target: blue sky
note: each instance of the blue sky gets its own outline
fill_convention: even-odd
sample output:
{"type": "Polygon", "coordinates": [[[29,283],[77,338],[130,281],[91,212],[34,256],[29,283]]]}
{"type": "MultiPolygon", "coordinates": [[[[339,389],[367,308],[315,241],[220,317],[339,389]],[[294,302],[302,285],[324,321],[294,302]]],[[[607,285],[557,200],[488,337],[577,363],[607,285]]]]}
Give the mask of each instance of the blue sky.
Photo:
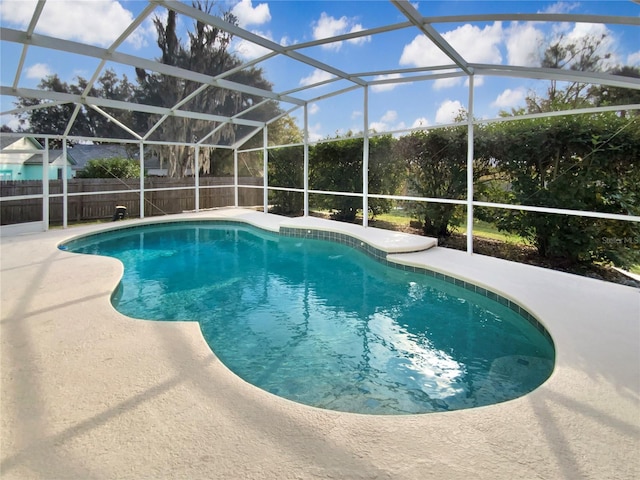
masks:
{"type": "MultiPolygon", "coordinates": [[[[526,65],[539,65],[540,52],[548,42],[561,36],[574,41],[586,35],[606,35],[604,49],[611,54],[611,65],[640,65],[640,27],[565,23],[547,24],[524,22],[483,22],[471,24],[434,24],[436,29],[470,62],[526,65]]],[[[243,0],[220,3],[234,11],[242,27],[284,45],[298,44],[329,36],[377,27],[407,20],[394,5],[386,1],[269,1],[243,0]]],[[[468,96],[465,78],[371,87],[369,98],[369,127],[381,131],[450,122],[458,109],[466,107],[468,96]]],[[[442,62],[441,53],[429,45],[415,27],[366,38],[304,49],[300,52],[351,73],[418,67],[442,62]]],[[[147,4],[138,0],[48,0],[35,32],[105,47],[109,45],[147,4]]],[[[428,1],[413,3],[424,16],[499,13],[556,13],[640,16],[640,5],[629,0],[608,0],[569,2],[507,1],[428,1]]],[[[360,90],[345,95],[317,102],[309,107],[310,137],[315,139],[349,130],[363,131],[363,95],[360,90]]],[[[524,96],[531,90],[544,91],[548,83],[534,80],[489,77],[476,77],[475,117],[495,117],[499,111],[524,105],[524,96]]],[[[98,64],[97,60],[30,47],[21,76],[20,87],[34,88],[43,76],[55,72],[65,81],[72,82],[77,75],[90,78],[98,64]]],[[[322,73],[309,66],[278,57],[260,64],[277,92],[295,88],[323,77],[322,73]]],[[[155,58],[159,55],[153,25],[147,19],[118,50],[144,58],[155,58]]],[[[26,28],[34,10],[35,0],[0,0],[1,25],[12,28],[26,28]]],[[[13,84],[21,46],[1,42],[1,85],[13,84]]],[[[258,46],[237,40],[231,45],[235,52],[247,59],[263,53],[258,46]]],[[[338,86],[323,86],[301,94],[306,100],[330,92],[338,86]]],[[[193,21],[179,17],[179,27],[183,41],[193,21]]],[[[107,64],[120,74],[125,73],[132,81],[135,77],[134,69],[107,64]]],[[[2,97],[2,112],[12,108],[12,98],[2,97]]],[[[2,123],[12,123],[11,117],[3,116],[2,123]]],[[[154,14],[164,15],[164,9],[157,7],[154,14]]],[[[292,114],[301,120],[302,112],[292,114]]],[[[346,86],[344,81],[336,85],[346,86]]]]}

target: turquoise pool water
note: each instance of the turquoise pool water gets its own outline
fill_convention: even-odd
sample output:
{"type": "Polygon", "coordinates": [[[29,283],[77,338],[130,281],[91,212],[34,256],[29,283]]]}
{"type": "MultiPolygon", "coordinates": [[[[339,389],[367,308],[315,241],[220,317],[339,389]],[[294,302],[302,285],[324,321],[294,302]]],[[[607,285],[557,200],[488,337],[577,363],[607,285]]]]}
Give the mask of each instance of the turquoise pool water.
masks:
{"type": "Polygon", "coordinates": [[[153,320],[191,320],[199,322],[205,338],[215,355],[232,371],[255,386],[294,401],[326,409],[373,414],[408,414],[462,409],[501,402],[524,395],[543,383],[552,372],[555,352],[550,341],[526,319],[500,303],[456,285],[420,274],[386,266],[356,249],[330,241],[284,237],[247,226],[214,222],[191,222],[129,228],[71,241],[62,247],[74,252],[116,257],[124,263],[124,276],[111,301],[118,311],[135,318],[153,320]]]}

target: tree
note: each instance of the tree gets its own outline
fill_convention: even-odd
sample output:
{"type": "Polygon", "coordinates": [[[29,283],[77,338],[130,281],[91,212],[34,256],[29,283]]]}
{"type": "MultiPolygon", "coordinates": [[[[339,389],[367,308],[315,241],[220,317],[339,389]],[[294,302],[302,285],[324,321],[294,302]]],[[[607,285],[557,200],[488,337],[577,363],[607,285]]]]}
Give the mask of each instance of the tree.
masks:
{"type": "MultiPolygon", "coordinates": [[[[62,104],[51,107],[39,108],[27,110],[18,114],[18,120],[21,127],[28,131],[46,134],[57,134],[65,130],[73,113],[75,106],[72,104],[62,104]]],[[[57,75],[52,75],[46,77],[39,82],[38,88],[44,90],[62,93],[70,93],[70,89],[68,84],[61,81],[57,75]]],[[[17,108],[29,108],[38,106],[44,104],[45,100],[30,98],[20,97],[15,104],[17,108]]],[[[52,146],[60,148],[60,142],[51,141],[52,146]]]]}
{"type": "MultiPolygon", "coordinates": [[[[76,106],[71,103],[39,108],[31,108],[46,104],[45,100],[23,97],[19,97],[16,107],[29,109],[18,114],[19,122],[28,132],[50,134],[59,134],[65,131],[71,119],[76,106]]],[[[72,136],[115,138],[131,138],[130,134],[95,110],[82,106],[68,133],[72,136]]],[[[128,102],[132,100],[135,87],[130,83],[124,74],[120,79],[113,70],[107,70],[97,80],[89,92],[89,96],[97,97],[128,102]]],[[[88,85],[88,80],[78,76],[75,83],[69,84],[63,81],[56,75],[50,75],[40,81],[38,88],[42,90],[79,95],[85,91],[88,85]]],[[[115,118],[126,124],[131,124],[131,112],[113,109],[110,113],[115,118]]],[[[61,141],[50,140],[52,147],[61,148],[61,141]]]]}
{"type": "MultiPolygon", "coordinates": [[[[578,71],[598,72],[603,70],[606,61],[610,58],[612,54],[602,52],[603,46],[607,37],[605,33],[600,36],[589,36],[583,37],[574,42],[567,42],[563,36],[549,45],[545,50],[541,64],[542,67],[578,71]]],[[[551,80],[545,96],[541,97],[533,93],[529,94],[526,99],[528,113],[536,113],[577,108],[589,104],[589,100],[586,94],[588,90],[588,85],[580,82],[570,82],[562,89],[557,80],[551,80]]]]}
{"type": "MultiPolygon", "coordinates": [[[[628,88],[612,87],[604,85],[594,85],[588,91],[588,95],[595,106],[629,105],[634,104],[640,104],[640,90],[628,88]]],[[[640,78],[640,67],[622,66],[611,69],[610,74],[633,78],[640,78]]],[[[627,111],[621,110],[619,114],[623,117],[627,116],[627,111]]],[[[640,111],[634,110],[632,115],[640,115],[640,111]]]]}
{"type": "Polygon", "coordinates": [[[112,158],[110,159],[95,159],[88,161],[86,165],[77,175],[78,178],[118,178],[122,179],[129,178],[140,178],[140,165],[135,161],[130,159],[120,158],[112,158]]]}
{"type": "MultiPolygon", "coordinates": [[[[188,42],[184,43],[179,40],[176,33],[177,12],[169,9],[165,24],[158,16],[154,19],[161,55],[159,62],[212,76],[218,75],[241,65],[241,60],[228,50],[233,35],[217,28],[196,20],[193,30],[188,33],[188,42]]],[[[196,90],[203,86],[198,82],[161,74],[150,74],[137,68],[139,87],[136,98],[141,102],[171,108],[194,93],[193,97],[183,108],[193,111],[230,117],[262,101],[260,97],[218,87],[210,86],[196,94],[196,90]]],[[[154,133],[153,139],[191,143],[210,134],[216,126],[207,121],[171,116],[163,121],[154,133]]],[[[161,158],[169,160],[169,176],[185,176],[188,167],[193,163],[193,147],[171,145],[154,147],[161,158]]],[[[271,91],[272,86],[264,77],[261,69],[250,67],[238,71],[225,79],[271,91]]],[[[240,129],[232,124],[225,124],[209,137],[209,143],[233,143],[240,132],[244,135],[248,133],[247,129],[240,129]]],[[[269,102],[253,110],[249,118],[260,121],[273,118],[280,112],[275,102],[269,102]]],[[[207,174],[211,168],[212,149],[201,149],[198,168],[207,174]]],[[[150,129],[159,119],[158,115],[148,117],[138,114],[135,119],[142,130],[150,129]]],[[[210,14],[216,3],[195,1],[192,6],[210,14]]],[[[228,11],[223,11],[220,16],[226,21],[235,25],[238,20],[228,11]]]]}

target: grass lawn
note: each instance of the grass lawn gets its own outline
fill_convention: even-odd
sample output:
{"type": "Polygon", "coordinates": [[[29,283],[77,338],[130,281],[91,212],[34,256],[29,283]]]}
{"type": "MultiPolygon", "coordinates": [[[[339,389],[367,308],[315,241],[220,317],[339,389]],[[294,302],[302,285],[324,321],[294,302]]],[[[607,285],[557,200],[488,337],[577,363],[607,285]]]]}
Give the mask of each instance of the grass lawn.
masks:
{"type": "MultiPolygon", "coordinates": [[[[488,238],[502,241],[513,244],[526,244],[526,241],[520,236],[499,231],[495,225],[476,219],[474,222],[474,235],[480,237],[488,238]]],[[[378,220],[391,223],[398,225],[407,225],[411,219],[410,215],[395,212],[393,213],[382,214],[375,217],[378,220]]],[[[458,229],[458,233],[465,233],[465,227],[461,225],[458,229]]]]}
{"type": "Polygon", "coordinates": [[[511,234],[498,230],[496,226],[487,222],[475,219],[474,220],[474,235],[481,237],[489,238],[515,244],[527,244],[525,239],[515,234],[511,234]]]}

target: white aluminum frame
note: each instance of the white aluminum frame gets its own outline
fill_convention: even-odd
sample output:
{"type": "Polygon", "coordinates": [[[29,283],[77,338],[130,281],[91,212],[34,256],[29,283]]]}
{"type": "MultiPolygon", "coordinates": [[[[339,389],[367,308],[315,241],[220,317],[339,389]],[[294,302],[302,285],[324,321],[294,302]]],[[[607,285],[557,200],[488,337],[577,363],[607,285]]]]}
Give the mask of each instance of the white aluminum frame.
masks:
{"type": "MultiPolygon", "coordinates": [[[[1,202],[26,197],[43,199],[44,230],[48,228],[48,198],[63,196],[63,225],[67,226],[67,197],[72,196],[110,193],[106,192],[68,193],[66,176],[63,176],[63,194],[48,195],[48,143],[50,139],[63,139],[63,154],[66,160],[66,140],[95,140],[138,145],[141,171],[140,188],[132,191],[140,193],[140,216],[144,217],[145,191],[160,190],[144,188],[144,150],[146,145],[183,145],[195,148],[195,167],[199,165],[200,147],[231,148],[234,156],[234,179],[232,185],[201,187],[198,168],[194,169],[194,186],[175,189],[195,189],[195,211],[200,209],[199,188],[228,188],[233,185],[235,192],[235,206],[238,206],[238,188],[262,188],[264,192],[264,211],[268,211],[268,191],[275,190],[301,192],[304,196],[304,215],[309,216],[309,193],[362,197],[363,225],[368,226],[368,198],[379,198],[465,205],[467,212],[467,251],[473,253],[473,208],[478,206],[639,222],[640,217],[520,205],[506,205],[473,200],[473,154],[474,124],[521,120],[550,116],[584,114],[620,110],[640,110],[640,105],[591,108],[481,120],[473,120],[474,102],[474,78],[479,75],[516,77],[545,80],[578,81],[585,83],[635,89],[640,89],[640,79],[598,73],[503,65],[470,63],[434,28],[434,24],[497,21],[578,22],[640,26],[640,17],[557,14],[502,14],[456,15],[434,17],[421,15],[408,0],[390,0],[407,21],[302,43],[284,46],[181,2],[168,0],[149,0],[142,11],[107,49],[34,33],[47,0],[38,0],[28,26],[23,30],[0,27],[0,40],[23,45],[12,85],[0,85],[0,95],[46,100],[44,104],[33,107],[11,109],[0,114],[15,114],[55,105],[74,104],[75,108],[64,131],[54,135],[29,135],[44,139],[46,146],[43,155],[43,195],[0,198],[1,202]],[[468,129],[467,174],[467,196],[465,200],[369,194],[368,187],[369,139],[374,136],[403,133],[434,128],[444,128],[453,125],[465,125],[468,129]],[[152,13],[157,6],[165,7],[187,17],[221,29],[237,37],[254,43],[266,49],[268,53],[214,77],[116,51],[152,13]],[[316,143],[309,140],[308,104],[347,93],[362,88],[364,109],[362,134],[349,137],[363,139],[363,193],[309,190],[309,146],[316,143]],[[469,79],[468,119],[462,123],[384,132],[371,132],[368,127],[370,86],[434,80],[465,76],[469,79]],[[347,72],[300,52],[306,48],[407,29],[412,29],[423,34],[449,58],[450,64],[419,68],[404,68],[367,72],[347,72]],[[195,91],[169,108],[122,102],[88,96],[90,91],[108,61],[201,83],[195,91]],[[81,96],[19,87],[27,52],[30,45],[98,59],[99,63],[81,96]],[[302,107],[303,112],[303,141],[303,145],[304,185],[302,189],[274,187],[268,185],[268,149],[294,145],[268,145],[268,125],[302,107]],[[280,55],[331,74],[332,79],[282,92],[274,92],[230,81],[226,78],[234,73],[280,55]],[[230,117],[184,110],[184,106],[194,97],[209,88],[223,88],[260,97],[264,99],[230,117]],[[150,137],[169,116],[212,122],[209,134],[193,143],[150,141],[150,137]],[[122,129],[124,138],[114,139],[73,137],[68,135],[82,106],[96,111],[122,129]],[[263,151],[264,186],[238,185],[238,152],[263,151]],[[108,114],[103,108],[130,110],[160,116],[146,132],[137,132],[108,114]],[[227,124],[253,127],[250,132],[230,146],[214,144],[207,141],[227,124]],[[264,122],[249,120],[245,116],[270,100],[292,105],[281,114],[264,122]],[[307,100],[297,95],[322,85],[333,86],[340,81],[351,84],[307,100]],[[241,150],[242,144],[263,130],[263,146],[255,149],[241,150]],[[380,75],[399,74],[398,78],[374,80],[380,75]]],[[[324,139],[319,142],[336,141],[340,139],[324,139]]]]}

